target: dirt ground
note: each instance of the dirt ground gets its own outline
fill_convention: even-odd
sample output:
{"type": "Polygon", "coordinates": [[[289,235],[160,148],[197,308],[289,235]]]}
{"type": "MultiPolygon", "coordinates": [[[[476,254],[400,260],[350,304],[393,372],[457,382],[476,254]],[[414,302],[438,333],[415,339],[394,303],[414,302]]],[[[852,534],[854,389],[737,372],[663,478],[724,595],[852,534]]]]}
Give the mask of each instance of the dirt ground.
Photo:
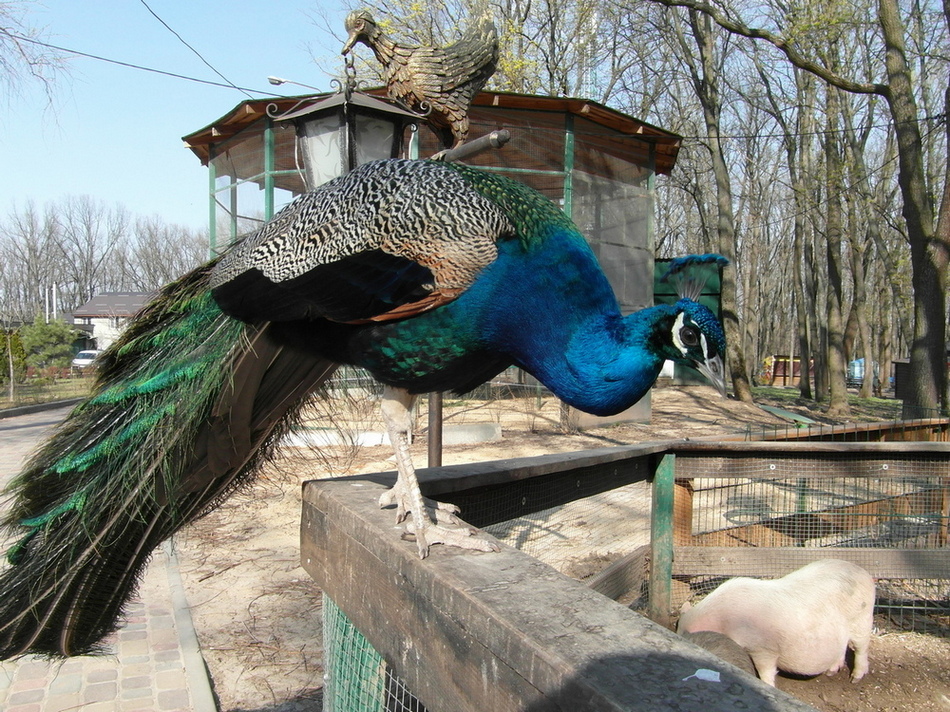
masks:
{"type": "MultiPolygon", "coordinates": [[[[240,493],[176,538],[176,547],[197,633],[223,710],[287,712],[321,710],[322,662],[321,593],[299,565],[300,483],[311,478],[393,470],[390,447],[347,445],[322,448],[322,457],[302,457],[300,448],[292,447],[249,489],[240,493]]],[[[532,399],[505,405],[500,411],[489,413],[469,402],[447,403],[448,423],[485,419],[502,424],[502,441],[445,447],[445,465],[578,450],[660,439],[713,436],[787,425],[785,421],[755,406],[721,398],[707,387],[670,387],[653,390],[653,416],[650,424],[626,424],[569,435],[559,433],[557,407],[546,403],[540,410],[532,399]]],[[[917,711],[950,710],[950,640],[927,635],[881,629],[872,640],[869,676],[852,685],[846,673],[807,680],[780,678],[777,686],[826,712],[917,711]]],[[[425,463],[425,442],[420,438],[412,448],[417,462],[425,463]]],[[[830,420],[804,407],[787,406],[818,420],[830,420]]]]}

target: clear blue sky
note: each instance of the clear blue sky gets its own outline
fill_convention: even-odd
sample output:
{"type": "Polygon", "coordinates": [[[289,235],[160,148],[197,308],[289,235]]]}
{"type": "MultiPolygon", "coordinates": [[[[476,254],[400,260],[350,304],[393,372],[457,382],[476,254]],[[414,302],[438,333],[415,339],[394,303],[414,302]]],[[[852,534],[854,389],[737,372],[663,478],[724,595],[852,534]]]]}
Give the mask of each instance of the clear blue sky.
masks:
{"type": "MultiPolygon", "coordinates": [[[[158,215],[166,221],[203,229],[207,224],[207,170],[183,144],[180,137],[204,127],[248,97],[234,89],[210,86],[70,55],[68,74],[55,86],[52,106],[39,86],[24,83],[21,96],[0,100],[0,218],[32,199],[38,206],[69,195],[89,195],[110,205],[120,203],[134,215],[158,215]]],[[[344,9],[326,10],[335,38],[322,29],[320,2],[300,0],[147,0],[149,7],[236,86],[287,94],[306,93],[306,89],[269,86],[266,76],[277,75],[330,91],[329,79],[324,68],[341,69],[344,9]],[[323,55],[320,67],[313,61],[323,55]]],[[[223,81],[151,14],[140,0],[41,0],[42,4],[31,5],[28,24],[46,29],[44,41],[90,54],[211,81],[223,81]]]]}

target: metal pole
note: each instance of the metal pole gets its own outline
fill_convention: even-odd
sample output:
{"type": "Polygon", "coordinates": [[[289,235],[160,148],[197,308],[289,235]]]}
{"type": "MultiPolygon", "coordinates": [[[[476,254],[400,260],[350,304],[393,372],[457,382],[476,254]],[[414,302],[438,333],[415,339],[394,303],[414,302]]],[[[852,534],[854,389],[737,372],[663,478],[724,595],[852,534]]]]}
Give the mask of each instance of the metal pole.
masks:
{"type": "Polygon", "coordinates": [[[651,539],[651,560],[649,580],[649,601],[648,616],[657,623],[669,627],[672,602],[673,524],[675,465],[675,455],[665,453],[658,462],[654,473],[652,495],[651,539]]]}
{"type": "Polygon", "coordinates": [[[276,161],[275,156],[275,137],[273,121],[270,117],[266,117],[263,137],[264,141],[264,219],[269,222],[274,216],[274,203],[275,199],[274,192],[275,182],[274,173],[276,161]]]}
{"type": "Polygon", "coordinates": [[[215,191],[216,187],[216,170],[214,162],[214,147],[210,145],[208,166],[209,172],[209,258],[213,259],[218,254],[217,249],[217,212],[216,195],[215,191]]]}
{"type": "Polygon", "coordinates": [[[428,396],[428,467],[442,467],[443,426],[442,418],[443,410],[443,394],[439,392],[430,392],[428,396]]]}
{"type": "MultiPolygon", "coordinates": [[[[443,394],[439,392],[433,392],[428,395],[428,467],[442,467],[443,432],[443,394]]],[[[462,160],[488,148],[502,148],[510,139],[510,132],[504,129],[500,129],[453,149],[443,151],[433,156],[431,160],[442,160],[448,162],[462,160]]],[[[414,153],[418,156],[418,136],[416,131],[410,144],[410,156],[414,153]]]]}
{"type": "Polygon", "coordinates": [[[464,143],[456,148],[444,150],[432,156],[430,160],[439,160],[450,162],[462,160],[490,148],[502,148],[510,139],[510,132],[505,129],[499,129],[471,141],[464,143]]]}

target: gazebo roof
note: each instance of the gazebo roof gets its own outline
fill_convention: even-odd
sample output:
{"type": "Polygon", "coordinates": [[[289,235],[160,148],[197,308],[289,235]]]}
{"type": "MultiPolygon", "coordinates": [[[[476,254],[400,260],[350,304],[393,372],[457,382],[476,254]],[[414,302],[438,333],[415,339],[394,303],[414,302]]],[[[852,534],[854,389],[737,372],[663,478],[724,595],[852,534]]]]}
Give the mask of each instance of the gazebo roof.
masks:
{"type": "MultiPolygon", "coordinates": [[[[669,174],[675,164],[681,141],[680,136],[590,100],[564,97],[552,97],[505,92],[483,91],[474,99],[473,107],[488,109],[492,107],[504,109],[523,110],[574,115],[621,135],[635,137],[654,146],[655,170],[657,174],[669,174]]],[[[227,140],[266,116],[270,107],[270,114],[286,112],[302,101],[327,95],[304,95],[300,96],[247,100],[239,104],[228,113],[207,126],[183,137],[186,146],[206,165],[210,161],[211,146],[227,140]]],[[[367,89],[368,95],[385,96],[385,88],[367,89]]]]}

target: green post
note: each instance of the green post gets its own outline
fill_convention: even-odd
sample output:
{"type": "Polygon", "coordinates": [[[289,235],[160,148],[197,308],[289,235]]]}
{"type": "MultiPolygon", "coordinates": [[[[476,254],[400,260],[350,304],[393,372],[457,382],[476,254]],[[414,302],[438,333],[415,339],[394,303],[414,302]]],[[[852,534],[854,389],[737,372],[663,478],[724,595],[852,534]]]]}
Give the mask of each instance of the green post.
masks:
{"type": "Polygon", "coordinates": [[[229,223],[230,227],[229,236],[229,245],[234,244],[238,236],[238,193],[237,184],[232,180],[229,190],[229,194],[230,200],[229,204],[230,208],[230,218],[229,223]]]}
{"type": "Polygon", "coordinates": [[[657,623],[669,627],[672,601],[673,541],[673,514],[675,474],[675,455],[665,453],[657,464],[653,477],[651,532],[651,562],[649,582],[649,603],[648,616],[657,623]]]}
{"type": "Polygon", "coordinates": [[[269,221],[273,218],[275,198],[274,191],[275,187],[274,174],[276,162],[275,151],[275,136],[272,118],[266,117],[263,136],[264,142],[264,215],[265,221],[269,221]]]}
{"type": "Polygon", "coordinates": [[[572,218],[573,176],[575,149],[574,118],[572,114],[567,114],[565,118],[564,172],[563,209],[568,218],[572,218]]]}
{"type": "Polygon", "coordinates": [[[654,217],[656,209],[655,200],[655,185],[656,173],[655,169],[656,161],[656,145],[651,142],[649,150],[649,167],[650,173],[647,180],[647,189],[649,196],[649,207],[646,218],[647,240],[648,245],[655,246],[655,230],[654,217]]]}
{"type": "Polygon", "coordinates": [[[215,192],[216,186],[216,170],[214,162],[214,148],[212,145],[209,149],[209,159],[208,163],[209,175],[209,259],[214,259],[217,255],[217,217],[216,196],[215,192]]]}

